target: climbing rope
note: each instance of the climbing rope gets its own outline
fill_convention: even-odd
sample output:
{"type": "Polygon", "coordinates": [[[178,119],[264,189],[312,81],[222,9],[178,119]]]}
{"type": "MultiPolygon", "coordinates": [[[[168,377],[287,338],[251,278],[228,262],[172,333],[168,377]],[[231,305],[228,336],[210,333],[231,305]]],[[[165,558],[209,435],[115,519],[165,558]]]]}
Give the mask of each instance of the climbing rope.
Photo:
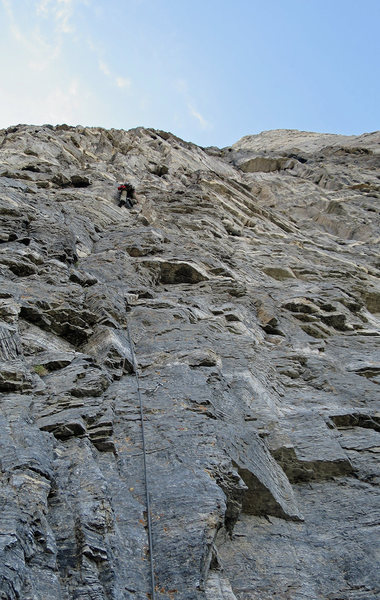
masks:
{"type": "Polygon", "coordinates": [[[141,394],[138,367],[134,346],[130,332],[128,321],[127,322],[127,329],[129,344],[131,349],[133,368],[136,379],[137,390],[139,402],[140,417],[141,421],[142,443],[143,455],[144,477],[146,497],[147,519],[147,526],[149,550],[150,562],[150,572],[152,593],[151,600],[156,600],[155,589],[154,558],[153,553],[153,546],[152,527],[150,503],[150,497],[149,484],[147,470],[147,460],[145,436],[144,421],[144,414],[142,398],[141,394]]]}
{"type": "MultiPolygon", "coordinates": [[[[153,550],[152,523],[151,516],[149,484],[147,470],[147,459],[145,433],[144,422],[144,414],[138,369],[138,365],[128,322],[127,323],[127,328],[128,338],[132,356],[133,369],[136,379],[141,425],[142,438],[143,460],[144,479],[146,496],[147,520],[147,526],[149,550],[150,562],[150,572],[152,593],[151,596],[151,600],[156,600],[155,589],[154,561],[153,550]]],[[[0,345],[3,341],[12,339],[14,342],[14,334],[12,335],[0,335],[0,345]]]]}

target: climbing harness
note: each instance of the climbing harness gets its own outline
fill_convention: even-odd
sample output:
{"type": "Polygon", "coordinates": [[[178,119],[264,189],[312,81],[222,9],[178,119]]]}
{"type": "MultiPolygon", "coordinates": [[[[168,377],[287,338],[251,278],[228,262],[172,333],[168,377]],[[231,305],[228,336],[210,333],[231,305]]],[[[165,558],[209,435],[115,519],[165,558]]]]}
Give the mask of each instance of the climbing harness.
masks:
{"type": "Polygon", "coordinates": [[[120,207],[124,206],[129,209],[133,208],[134,204],[135,204],[134,199],[134,195],[135,191],[133,186],[129,183],[125,183],[118,186],[118,201],[119,199],[118,206],[120,207]]]}
{"type": "Polygon", "coordinates": [[[147,457],[144,424],[144,414],[143,405],[140,387],[140,383],[138,371],[138,366],[133,342],[130,331],[129,325],[127,320],[127,328],[128,338],[132,356],[133,369],[135,374],[140,414],[142,438],[143,459],[144,473],[144,477],[146,497],[147,521],[147,527],[150,562],[151,592],[151,600],[156,600],[155,589],[154,559],[153,552],[152,522],[151,518],[150,497],[149,484],[147,472],[147,457]]]}

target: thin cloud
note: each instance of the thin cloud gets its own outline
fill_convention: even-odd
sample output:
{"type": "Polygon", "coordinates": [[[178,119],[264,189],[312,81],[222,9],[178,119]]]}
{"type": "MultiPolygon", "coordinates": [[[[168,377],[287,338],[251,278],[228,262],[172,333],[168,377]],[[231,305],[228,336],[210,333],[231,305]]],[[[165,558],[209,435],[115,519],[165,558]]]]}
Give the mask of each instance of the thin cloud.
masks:
{"type": "MultiPolygon", "coordinates": [[[[44,35],[42,35],[38,26],[33,28],[25,28],[21,30],[16,19],[13,8],[9,0],[1,0],[9,21],[10,30],[13,37],[24,49],[28,60],[27,64],[30,69],[34,71],[43,71],[48,68],[60,54],[62,44],[59,36],[53,43],[49,43],[44,35]]],[[[46,10],[47,5],[52,0],[44,0],[36,7],[39,12],[46,10]]]]}
{"type": "Polygon", "coordinates": [[[188,105],[189,114],[196,119],[197,119],[202,129],[206,130],[206,129],[210,128],[210,123],[193,107],[191,103],[188,103],[187,107],[188,105]]]}
{"type": "Polygon", "coordinates": [[[116,83],[117,87],[122,88],[130,87],[131,83],[131,80],[127,78],[119,76],[117,77],[116,78],[116,83]]]}
{"type": "Polygon", "coordinates": [[[2,3],[5,11],[8,17],[10,24],[10,29],[13,36],[17,41],[22,42],[24,38],[22,34],[21,35],[21,31],[17,25],[16,20],[14,16],[11,4],[9,0],[2,0],[2,3]]]}
{"type": "Polygon", "coordinates": [[[73,15],[73,4],[72,0],[57,0],[55,11],[55,18],[57,25],[57,29],[61,32],[65,34],[72,33],[75,29],[70,22],[73,15]]]}
{"type": "Polygon", "coordinates": [[[37,28],[25,42],[28,47],[30,58],[28,62],[28,67],[35,71],[45,71],[59,56],[61,51],[62,45],[61,41],[59,40],[54,44],[49,44],[37,28]]]}
{"type": "MultiPolygon", "coordinates": [[[[31,70],[41,72],[47,69],[58,57],[61,53],[63,44],[64,36],[71,35],[78,35],[73,24],[76,9],[79,4],[90,6],[92,0],[39,0],[36,5],[34,11],[37,18],[37,25],[34,29],[28,28],[21,29],[18,25],[14,8],[9,0],[1,0],[8,18],[12,35],[17,42],[25,48],[28,59],[28,65],[31,70]],[[54,24],[54,43],[49,42],[49,37],[42,34],[40,28],[41,20],[48,20],[54,24]]],[[[91,39],[86,39],[87,44],[90,50],[97,56],[98,68],[103,75],[111,79],[114,86],[122,90],[131,87],[131,82],[129,78],[113,72],[103,57],[104,52],[100,46],[91,39]]]]}
{"type": "Polygon", "coordinates": [[[37,4],[36,11],[38,15],[41,14],[46,14],[47,12],[48,6],[51,2],[51,0],[39,0],[41,1],[37,4]]]}
{"type": "Polygon", "coordinates": [[[104,53],[103,48],[92,40],[89,37],[86,41],[89,49],[97,56],[98,66],[101,73],[108,78],[111,79],[113,84],[117,87],[121,89],[130,87],[132,83],[130,78],[129,78],[113,73],[108,63],[103,59],[104,53]]]}
{"type": "Polygon", "coordinates": [[[195,106],[195,103],[189,91],[189,87],[187,82],[184,78],[180,78],[175,81],[174,86],[178,93],[185,99],[188,112],[189,115],[195,119],[196,119],[202,130],[206,130],[212,127],[211,123],[203,116],[195,106]]]}
{"type": "Polygon", "coordinates": [[[112,76],[111,75],[111,72],[108,66],[103,59],[99,59],[98,62],[99,69],[102,73],[108,77],[112,76]]]}
{"type": "Polygon", "coordinates": [[[36,7],[36,12],[37,16],[42,16],[46,18],[52,17],[55,22],[55,28],[58,33],[65,34],[70,34],[74,32],[75,28],[71,21],[74,16],[75,8],[75,0],[40,0],[36,7]]]}

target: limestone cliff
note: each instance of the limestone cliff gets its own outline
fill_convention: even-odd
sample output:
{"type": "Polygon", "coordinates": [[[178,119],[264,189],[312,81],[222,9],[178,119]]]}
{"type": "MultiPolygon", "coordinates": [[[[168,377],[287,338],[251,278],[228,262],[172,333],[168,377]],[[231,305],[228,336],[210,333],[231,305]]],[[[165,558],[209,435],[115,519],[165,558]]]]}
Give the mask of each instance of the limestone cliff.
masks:
{"type": "Polygon", "coordinates": [[[19,126],[0,131],[0,384],[1,396],[0,597],[4,600],[138,600],[151,598],[141,425],[133,349],[136,355],[144,416],[157,600],[372,600],[376,595],[376,488],[380,414],[376,401],[380,378],[379,132],[353,137],[280,130],[245,137],[230,148],[200,148],[165,132],[139,128],[129,131],[77,127],[19,126]],[[116,184],[127,180],[136,187],[137,205],[131,210],[117,207],[116,184]]]}

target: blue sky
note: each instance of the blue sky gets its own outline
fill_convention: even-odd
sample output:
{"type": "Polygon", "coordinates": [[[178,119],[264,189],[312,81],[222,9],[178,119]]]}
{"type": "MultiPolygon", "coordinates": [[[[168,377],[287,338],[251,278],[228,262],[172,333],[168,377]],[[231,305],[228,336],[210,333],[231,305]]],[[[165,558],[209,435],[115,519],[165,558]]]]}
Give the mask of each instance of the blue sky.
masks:
{"type": "Polygon", "coordinates": [[[356,134],[379,129],[379,62],[380,0],[175,0],[0,0],[1,36],[0,127],[23,123],[67,123],[128,129],[139,125],[170,131],[183,138],[201,145],[229,146],[244,135],[270,129],[285,128],[335,133],[356,134]]]}

